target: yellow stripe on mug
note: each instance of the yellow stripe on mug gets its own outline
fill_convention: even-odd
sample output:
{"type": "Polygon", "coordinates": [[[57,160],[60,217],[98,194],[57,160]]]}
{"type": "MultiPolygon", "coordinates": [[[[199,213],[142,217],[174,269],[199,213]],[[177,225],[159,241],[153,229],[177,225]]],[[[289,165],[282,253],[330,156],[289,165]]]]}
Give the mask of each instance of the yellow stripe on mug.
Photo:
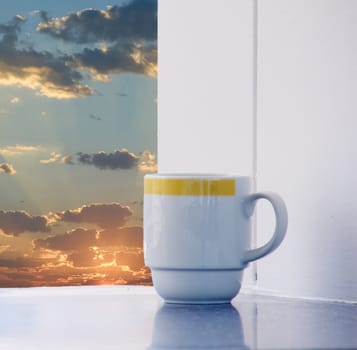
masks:
{"type": "Polygon", "coordinates": [[[181,195],[204,196],[233,196],[236,194],[235,183],[235,179],[218,179],[214,180],[200,179],[189,179],[155,178],[145,178],[144,187],[144,194],[167,195],[181,195]]]}

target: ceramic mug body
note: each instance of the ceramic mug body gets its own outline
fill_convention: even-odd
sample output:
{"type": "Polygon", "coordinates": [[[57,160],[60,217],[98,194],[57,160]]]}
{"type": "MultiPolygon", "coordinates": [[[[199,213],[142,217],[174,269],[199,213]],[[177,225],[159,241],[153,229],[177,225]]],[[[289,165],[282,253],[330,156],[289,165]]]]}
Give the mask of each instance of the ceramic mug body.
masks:
{"type": "Polygon", "coordinates": [[[185,303],[227,303],[240,291],[243,270],[250,261],[258,259],[275,249],[281,242],[286,231],[286,210],[281,198],[274,194],[268,193],[252,194],[252,178],[221,175],[194,175],[153,174],[145,176],[144,191],[144,253],[146,265],[151,268],[154,285],[158,293],[166,302],[185,303]],[[251,217],[255,202],[259,197],[279,202],[272,203],[277,215],[277,228],[278,234],[274,232],[275,240],[267,251],[249,250],[251,234],[251,217]]]}

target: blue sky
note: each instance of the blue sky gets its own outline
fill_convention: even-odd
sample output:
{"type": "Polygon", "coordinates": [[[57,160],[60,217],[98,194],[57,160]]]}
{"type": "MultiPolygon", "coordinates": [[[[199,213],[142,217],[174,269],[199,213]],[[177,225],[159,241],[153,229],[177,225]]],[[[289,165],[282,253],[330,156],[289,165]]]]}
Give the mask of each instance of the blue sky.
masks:
{"type": "MultiPolygon", "coordinates": [[[[15,1],[3,1],[0,16],[0,286],[1,282],[1,258],[17,258],[17,247],[22,247],[21,252],[26,258],[34,256],[34,240],[55,235],[63,236],[78,226],[58,221],[53,215],[68,210],[76,210],[96,204],[94,210],[112,210],[104,204],[116,203],[117,210],[120,206],[130,206],[131,213],[126,225],[142,225],[142,186],[144,174],[156,170],[157,58],[156,21],[156,1],[150,0],[117,1],[113,3],[98,1],[15,1]],[[27,222],[32,225],[38,216],[48,221],[49,229],[19,228],[15,218],[20,212],[28,214],[27,222]]],[[[103,227],[90,220],[80,223],[86,229],[103,227]]],[[[62,252],[67,258],[72,255],[62,252]]],[[[121,222],[115,229],[123,227],[121,222]]]]}

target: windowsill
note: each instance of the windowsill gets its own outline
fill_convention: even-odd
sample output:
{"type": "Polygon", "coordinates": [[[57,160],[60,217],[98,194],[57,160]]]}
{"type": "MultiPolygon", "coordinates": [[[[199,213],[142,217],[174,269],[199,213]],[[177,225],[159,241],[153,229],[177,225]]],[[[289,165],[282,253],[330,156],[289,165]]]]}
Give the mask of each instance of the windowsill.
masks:
{"type": "Polygon", "coordinates": [[[87,349],[123,349],[127,350],[152,349],[169,349],[175,346],[187,349],[212,346],[216,349],[235,348],[266,349],[297,348],[301,349],[322,348],[357,348],[357,339],[355,333],[357,326],[357,305],[338,303],[316,302],[274,297],[240,294],[233,302],[233,306],[195,307],[164,307],[162,302],[151,287],[133,286],[97,286],[95,287],[59,287],[16,289],[0,289],[0,349],[87,349]]]}

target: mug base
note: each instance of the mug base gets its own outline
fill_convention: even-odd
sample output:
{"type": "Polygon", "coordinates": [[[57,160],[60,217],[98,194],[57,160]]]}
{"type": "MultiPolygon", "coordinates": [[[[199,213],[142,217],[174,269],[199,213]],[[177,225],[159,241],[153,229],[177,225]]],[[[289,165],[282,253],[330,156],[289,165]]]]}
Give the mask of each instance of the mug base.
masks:
{"type": "Polygon", "coordinates": [[[152,268],[152,277],[155,289],[159,295],[163,298],[166,303],[183,304],[223,304],[230,303],[233,298],[237,295],[241,287],[243,270],[239,269],[184,269],[158,269],[152,268]]]}
{"type": "Polygon", "coordinates": [[[181,301],[183,300],[174,300],[164,299],[165,303],[170,304],[178,304],[189,305],[187,304],[194,305],[204,305],[223,304],[229,304],[231,301],[231,299],[219,300],[206,300],[202,301],[196,300],[191,301],[187,300],[181,301]]]}

